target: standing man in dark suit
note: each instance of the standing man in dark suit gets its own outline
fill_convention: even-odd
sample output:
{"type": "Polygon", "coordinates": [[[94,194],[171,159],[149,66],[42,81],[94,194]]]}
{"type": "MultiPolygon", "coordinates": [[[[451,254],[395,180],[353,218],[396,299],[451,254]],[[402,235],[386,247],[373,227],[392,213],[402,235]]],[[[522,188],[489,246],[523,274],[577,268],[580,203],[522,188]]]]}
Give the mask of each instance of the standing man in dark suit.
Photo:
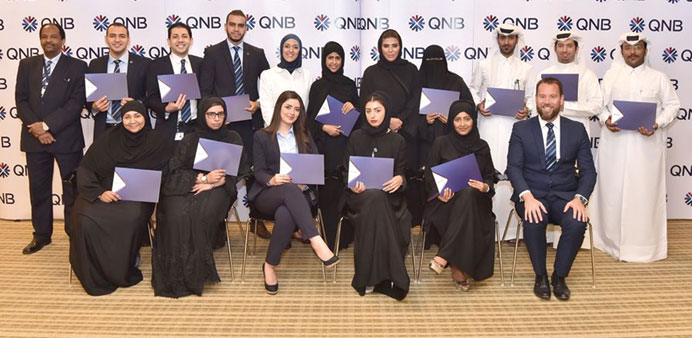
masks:
{"type": "Polygon", "coordinates": [[[588,216],[585,208],[596,181],[596,173],[590,148],[589,138],[582,123],[558,116],[564,104],[562,84],[556,78],[544,78],[538,82],[536,89],[536,105],[538,116],[514,124],[509,144],[507,173],[514,189],[512,199],[519,215],[523,216],[524,228],[524,237],[536,277],[533,292],[540,298],[549,300],[550,294],[546,266],[546,227],[548,223],[561,225],[562,233],[557,250],[552,277],[553,292],[559,300],[569,300],[570,292],[565,281],[584,238],[588,216]],[[579,170],[575,176],[575,164],[579,170]]]}
{"type": "Polygon", "coordinates": [[[22,120],[21,141],[21,151],[26,153],[32,211],[33,239],[23,250],[23,254],[29,254],[39,251],[43,246],[50,244],[53,230],[52,187],[54,161],[57,161],[62,180],[65,223],[65,230],[69,236],[70,224],[70,214],[76,192],[76,184],[74,174],[81,159],[84,143],[80,117],[85,101],[84,75],[87,68],[86,63],[61,53],[61,49],[65,42],[65,32],[59,24],[50,23],[42,25],[39,32],[41,47],[44,54],[26,58],[20,61],[17,76],[15,95],[18,117],[22,120]]]}
{"type": "Polygon", "coordinates": [[[89,64],[88,73],[127,73],[128,97],[121,100],[110,101],[105,96],[87,105],[91,110],[94,117],[94,140],[110,128],[121,122],[122,116],[121,107],[127,102],[134,100],[144,101],[146,96],[146,75],[151,59],[127,52],[129,46],[130,38],[128,28],[120,23],[111,23],[106,30],[105,41],[109,49],[108,55],[93,59],[89,64]]]}
{"type": "Polygon", "coordinates": [[[177,144],[185,134],[193,131],[197,116],[197,100],[187,100],[184,94],[180,94],[176,102],[162,102],[157,77],[158,75],[179,74],[191,72],[197,74],[198,80],[202,58],[187,54],[193,42],[191,28],[183,23],[176,23],[169,26],[168,31],[168,43],[171,53],[167,56],[156,59],[152,62],[147,77],[147,95],[146,106],[156,114],[156,124],[155,129],[168,141],[177,144]]]}

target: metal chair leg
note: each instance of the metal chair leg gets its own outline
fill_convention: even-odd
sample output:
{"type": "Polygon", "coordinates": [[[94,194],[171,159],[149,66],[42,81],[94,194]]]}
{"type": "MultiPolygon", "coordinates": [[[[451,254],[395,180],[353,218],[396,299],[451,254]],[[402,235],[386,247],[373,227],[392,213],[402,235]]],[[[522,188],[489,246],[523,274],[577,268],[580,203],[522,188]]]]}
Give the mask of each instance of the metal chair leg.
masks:
{"type": "Polygon", "coordinates": [[[416,266],[415,251],[414,249],[415,243],[413,239],[413,233],[412,229],[409,230],[410,234],[410,237],[409,242],[410,240],[409,246],[409,250],[412,262],[412,270],[415,281],[416,275],[416,266]]]}
{"type": "Polygon", "coordinates": [[[244,242],[243,255],[243,260],[241,268],[241,283],[244,282],[244,275],[246,264],[248,253],[248,247],[250,228],[251,219],[250,217],[247,221],[245,236],[244,242]]]}
{"type": "Polygon", "coordinates": [[[150,246],[153,250],[154,245],[153,240],[153,236],[154,228],[153,226],[154,222],[152,217],[147,224],[148,237],[149,237],[150,242],[150,246]]]}
{"type": "Polygon", "coordinates": [[[257,233],[258,231],[258,224],[259,220],[255,219],[253,219],[254,238],[253,241],[253,248],[251,257],[255,257],[256,255],[256,247],[258,235],[257,233]]]}
{"type": "MultiPolygon", "coordinates": [[[[337,225],[335,243],[335,255],[339,256],[340,242],[341,228],[344,217],[342,216],[339,220],[338,224],[337,225]]],[[[337,264],[335,267],[334,265],[333,279],[333,283],[336,283],[336,279],[338,266],[337,264]]]]}
{"type": "Polygon", "coordinates": [[[234,205],[231,209],[233,212],[240,230],[242,234],[246,233],[244,232],[250,229],[243,230],[242,223],[239,216],[237,209],[234,205]]]}
{"type": "Polygon", "coordinates": [[[495,223],[495,229],[497,241],[498,253],[499,263],[500,267],[501,281],[501,286],[505,286],[504,277],[503,261],[502,252],[502,243],[500,239],[499,226],[498,222],[496,220],[495,223]]]}
{"type": "Polygon", "coordinates": [[[512,216],[513,213],[515,213],[515,209],[511,209],[508,215],[506,225],[504,229],[503,234],[501,240],[502,241],[504,242],[508,231],[512,216]]]}
{"type": "Polygon", "coordinates": [[[229,233],[229,229],[228,224],[229,220],[228,218],[224,220],[225,225],[225,229],[227,241],[228,257],[229,261],[231,278],[231,282],[235,281],[234,280],[234,273],[232,257],[231,242],[230,236],[229,233]]]}
{"type": "Polygon", "coordinates": [[[68,264],[69,272],[69,277],[68,282],[70,287],[72,285],[72,281],[73,271],[71,264],[68,264]]]}
{"type": "Polygon", "coordinates": [[[586,222],[589,229],[590,249],[592,269],[592,288],[596,288],[596,277],[595,266],[594,251],[593,240],[592,225],[590,222],[586,222]]]}
{"type": "Polygon", "coordinates": [[[419,252],[420,250],[418,269],[416,279],[416,284],[420,284],[421,273],[422,271],[423,259],[425,247],[426,231],[425,233],[424,227],[421,227],[421,233],[419,236],[419,252]]]}
{"type": "MultiPolygon", "coordinates": [[[[325,239],[326,235],[324,231],[324,226],[323,224],[321,211],[318,207],[317,212],[317,216],[315,220],[318,233],[321,238],[326,241],[325,239]]],[[[318,256],[318,260],[322,270],[323,278],[323,283],[326,284],[327,280],[326,274],[326,270],[325,266],[322,262],[318,256]]]]}
{"type": "Polygon", "coordinates": [[[519,236],[521,229],[524,223],[520,220],[517,225],[517,229],[516,236],[514,253],[511,277],[511,284],[510,284],[513,288],[514,284],[514,278],[516,265],[517,257],[519,242],[519,236]]]}

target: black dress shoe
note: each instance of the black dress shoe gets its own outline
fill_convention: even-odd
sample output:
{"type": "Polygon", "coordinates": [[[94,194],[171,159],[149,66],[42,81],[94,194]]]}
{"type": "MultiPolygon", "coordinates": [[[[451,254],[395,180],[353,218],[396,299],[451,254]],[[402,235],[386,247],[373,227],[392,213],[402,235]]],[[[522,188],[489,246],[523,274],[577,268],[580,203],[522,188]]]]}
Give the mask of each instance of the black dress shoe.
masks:
{"type": "Polygon", "coordinates": [[[565,277],[560,277],[553,273],[551,277],[551,284],[553,287],[553,292],[556,297],[560,300],[569,300],[570,296],[570,291],[565,281],[565,277]]]}
{"type": "Polygon", "coordinates": [[[536,275],[534,287],[534,294],[538,297],[542,299],[549,300],[551,296],[550,288],[547,276],[536,275]]]}
{"type": "Polygon", "coordinates": [[[322,262],[326,268],[330,268],[335,266],[336,265],[340,262],[340,258],[337,256],[335,255],[331,258],[325,261],[322,261],[322,262]]]}
{"type": "Polygon", "coordinates": [[[28,245],[23,248],[22,253],[26,255],[27,254],[32,254],[40,250],[45,246],[51,243],[51,240],[37,240],[35,237],[28,245]]]}
{"type": "Polygon", "coordinates": [[[279,283],[277,282],[276,284],[272,285],[267,284],[264,270],[265,265],[264,262],[262,266],[261,266],[264,282],[265,289],[268,294],[273,295],[277,294],[279,289],[279,283]]]}

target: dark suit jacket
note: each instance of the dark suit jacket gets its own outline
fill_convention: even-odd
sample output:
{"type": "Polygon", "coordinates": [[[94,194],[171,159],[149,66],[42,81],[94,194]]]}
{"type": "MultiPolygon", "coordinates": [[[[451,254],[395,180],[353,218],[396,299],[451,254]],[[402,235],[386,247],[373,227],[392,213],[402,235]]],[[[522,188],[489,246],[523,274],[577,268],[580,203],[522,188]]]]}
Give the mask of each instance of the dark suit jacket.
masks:
{"type": "MultiPolygon", "coordinates": [[[[163,137],[168,140],[172,140],[176,131],[179,111],[171,112],[166,120],[165,108],[168,102],[162,102],[158,84],[157,75],[175,74],[171,62],[170,55],[155,59],[151,63],[147,77],[147,96],[145,104],[150,109],[156,114],[156,124],[155,129],[160,132],[163,137]]],[[[192,72],[196,74],[199,81],[199,74],[202,58],[192,55],[188,55],[191,64],[192,72]]]]}
{"type": "Polygon", "coordinates": [[[541,198],[552,195],[568,201],[574,198],[575,194],[579,194],[588,199],[593,190],[596,180],[596,173],[590,148],[590,142],[584,126],[580,123],[560,116],[560,158],[553,172],[545,170],[545,148],[539,122],[537,116],[514,124],[509,144],[507,174],[514,189],[514,193],[511,198],[515,203],[519,201],[518,195],[525,190],[530,190],[534,197],[541,198]],[[574,173],[575,163],[580,171],[578,176],[574,173]]]}
{"type": "MultiPolygon", "coordinates": [[[[128,59],[127,78],[128,92],[128,96],[136,100],[144,101],[146,97],[146,76],[151,60],[147,58],[129,52],[128,59]]],[[[88,73],[107,73],[108,62],[109,54],[90,61],[88,69],[88,73]]],[[[105,131],[106,117],[107,113],[99,113],[94,116],[94,139],[105,131]]],[[[87,107],[90,111],[92,102],[88,102],[87,107]]]]}
{"type": "Polygon", "coordinates": [[[15,98],[18,116],[22,123],[20,149],[25,152],[33,152],[68,153],[80,151],[84,148],[84,142],[80,117],[85,101],[85,94],[84,75],[87,69],[86,63],[82,61],[63,54],[54,68],[44,95],[41,98],[41,85],[44,56],[40,55],[27,58],[20,61],[17,76],[15,91],[15,98]],[[46,122],[56,142],[49,145],[42,145],[39,140],[28,132],[27,126],[38,121],[46,122]]]}
{"type": "MultiPolygon", "coordinates": [[[[276,138],[262,130],[259,130],[254,133],[254,147],[253,156],[254,164],[253,175],[255,179],[248,193],[248,198],[251,202],[261,192],[269,186],[267,184],[275,174],[279,172],[280,168],[280,149],[276,138]]],[[[318,150],[314,141],[310,138],[309,142],[310,148],[310,153],[317,154],[318,150]]],[[[315,191],[315,187],[311,187],[315,191]]]]}
{"type": "MultiPolygon", "coordinates": [[[[204,60],[201,67],[200,76],[200,89],[203,96],[215,95],[221,97],[235,95],[236,86],[235,83],[235,75],[231,53],[228,47],[227,39],[205,49],[204,56],[204,60]]],[[[245,92],[249,95],[251,101],[255,101],[259,99],[258,84],[258,80],[261,73],[265,70],[270,68],[263,49],[254,46],[244,42],[243,45],[243,84],[245,92]]],[[[263,122],[261,113],[259,110],[253,114],[253,125],[256,129],[263,127],[263,122]]]]}

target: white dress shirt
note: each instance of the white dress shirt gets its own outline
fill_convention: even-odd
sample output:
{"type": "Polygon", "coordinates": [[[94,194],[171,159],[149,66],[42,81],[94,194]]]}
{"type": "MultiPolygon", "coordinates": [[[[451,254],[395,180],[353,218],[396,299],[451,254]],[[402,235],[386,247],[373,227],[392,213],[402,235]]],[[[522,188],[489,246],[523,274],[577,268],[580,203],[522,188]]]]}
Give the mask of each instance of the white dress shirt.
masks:
{"type": "MultiPolygon", "coordinates": [[[[174,74],[180,74],[181,68],[181,64],[182,66],[181,60],[185,60],[185,66],[187,73],[193,73],[192,66],[187,53],[183,59],[173,53],[169,54],[174,74]]],[[[191,116],[191,121],[197,119],[197,99],[193,100],[190,100],[191,116]]],[[[182,113],[178,113],[178,122],[181,122],[182,113]]],[[[166,113],[165,118],[168,119],[170,113],[166,113]]]]}
{"type": "Polygon", "coordinates": [[[305,107],[307,108],[310,88],[313,80],[310,71],[303,67],[295,69],[291,74],[285,69],[275,66],[262,72],[260,76],[260,88],[259,99],[265,127],[270,124],[273,115],[275,103],[282,92],[289,90],[295,91],[301,98],[305,107]]]}

